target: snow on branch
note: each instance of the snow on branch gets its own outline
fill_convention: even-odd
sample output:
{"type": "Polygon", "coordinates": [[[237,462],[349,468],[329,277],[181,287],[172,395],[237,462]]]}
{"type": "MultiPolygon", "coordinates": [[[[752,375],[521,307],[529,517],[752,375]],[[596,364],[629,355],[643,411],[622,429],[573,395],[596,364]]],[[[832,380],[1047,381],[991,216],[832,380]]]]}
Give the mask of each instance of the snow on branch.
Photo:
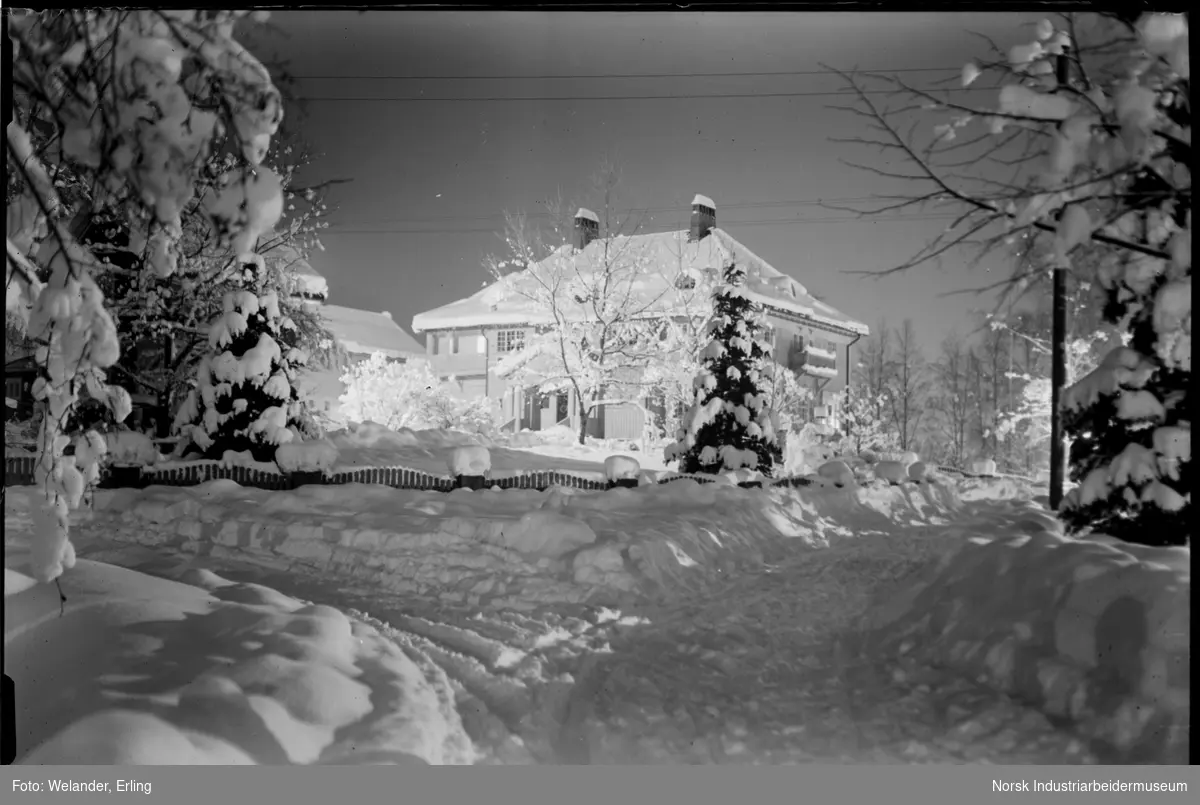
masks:
{"type": "Polygon", "coordinates": [[[68,533],[69,511],[78,506],[85,487],[97,480],[104,443],[93,430],[72,435],[67,426],[83,392],[108,405],[117,424],[129,414],[129,393],[105,381],[106,370],[117,362],[120,350],[116,324],[95,279],[103,265],[80,238],[94,220],[120,222],[140,245],[147,266],[161,278],[176,271],[185,214],[194,203],[196,185],[215,145],[233,145],[237,157],[215,189],[202,200],[219,240],[239,255],[251,253],[258,236],[275,224],[283,210],[278,177],[261,162],[282,119],[282,102],[265,68],[233,38],[234,25],[249,12],[109,10],[14,13],[7,28],[14,47],[15,115],[7,127],[6,150],[10,174],[8,274],[37,294],[29,319],[29,335],[40,343],[35,355],[40,373],[33,390],[41,414],[36,475],[47,505],[35,513],[34,575],[43,582],[54,580],[75,561],[68,533]],[[73,435],[77,445],[73,457],[63,454],[73,435]],[[32,280],[40,274],[50,278],[40,289],[32,280]]]}

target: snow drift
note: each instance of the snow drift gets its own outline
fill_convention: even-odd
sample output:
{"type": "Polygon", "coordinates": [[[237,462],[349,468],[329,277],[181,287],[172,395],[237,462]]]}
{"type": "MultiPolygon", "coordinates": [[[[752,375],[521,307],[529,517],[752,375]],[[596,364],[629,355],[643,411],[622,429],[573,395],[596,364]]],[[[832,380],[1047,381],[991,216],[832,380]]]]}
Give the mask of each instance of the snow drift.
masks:
{"type": "Polygon", "coordinates": [[[330,607],[309,605],[256,584],[234,584],[204,570],[190,573],[187,584],[152,577],[114,566],[81,560],[61,578],[71,593],[60,617],[58,593],[53,586],[35,585],[17,569],[5,569],[5,666],[21,692],[16,717],[24,764],[147,765],[339,764],[378,763],[459,764],[473,762],[474,751],[453,705],[449,679],[435,667],[419,667],[397,644],[330,607]]]}

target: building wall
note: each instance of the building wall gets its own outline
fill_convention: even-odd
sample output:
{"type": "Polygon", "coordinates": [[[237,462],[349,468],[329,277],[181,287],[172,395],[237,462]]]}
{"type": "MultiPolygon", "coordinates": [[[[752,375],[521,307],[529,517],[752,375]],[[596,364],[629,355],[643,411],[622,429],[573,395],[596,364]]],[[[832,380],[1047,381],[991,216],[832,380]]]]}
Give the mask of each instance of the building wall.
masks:
{"type": "Polygon", "coordinates": [[[454,376],[464,396],[486,396],[500,403],[503,424],[523,418],[530,429],[540,429],[541,415],[530,417],[527,404],[519,390],[513,389],[507,379],[494,374],[496,362],[510,351],[516,334],[525,335],[526,327],[468,328],[425,332],[426,356],[434,370],[442,377],[454,376]]]}
{"type": "Polygon", "coordinates": [[[853,352],[857,347],[852,346],[857,340],[856,336],[834,332],[769,311],[768,320],[774,329],[774,360],[787,367],[800,370],[802,384],[814,392],[812,409],[808,415],[832,425],[837,426],[837,407],[840,397],[849,384],[851,368],[855,359],[853,352]],[[833,352],[836,377],[818,377],[803,374],[800,352],[802,345],[811,341],[833,352]]]}
{"type": "MultiPolygon", "coordinates": [[[[487,396],[499,401],[503,425],[510,430],[539,430],[551,427],[559,421],[563,405],[553,396],[538,395],[533,389],[520,389],[494,373],[495,364],[504,354],[501,342],[511,343],[513,332],[524,332],[523,328],[464,328],[426,332],[426,356],[440,376],[454,375],[464,396],[487,396]]],[[[785,366],[795,367],[799,360],[799,347],[812,340],[833,351],[836,377],[801,376],[803,384],[814,391],[814,405],[825,406],[825,413],[832,416],[839,395],[848,385],[847,347],[855,340],[854,336],[832,332],[770,310],[767,319],[774,329],[775,347],[774,359],[785,366]]],[[[633,404],[603,405],[589,424],[589,435],[600,438],[640,439],[643,434],[644,413],[633,404]]],[[[571,423],[578,423],[579,404],[570,393],[566,405],[571,423]]]]}

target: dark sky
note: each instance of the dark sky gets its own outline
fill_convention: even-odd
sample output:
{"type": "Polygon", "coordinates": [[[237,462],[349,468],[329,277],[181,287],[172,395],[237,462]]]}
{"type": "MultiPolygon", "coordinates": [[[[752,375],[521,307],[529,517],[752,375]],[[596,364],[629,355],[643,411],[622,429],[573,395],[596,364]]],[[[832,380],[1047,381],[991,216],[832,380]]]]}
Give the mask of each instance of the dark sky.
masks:
{"type": "Polygon", "coordinates": [[[890,71],[938,68],[904,75],[914,85],[927,86],[957,75],[964,62],[983,53],[968,30],[993,34],[1004,48],[1028,38],[1027,16],[937,13],[641,13],[284,11],[271,14],[275,31],[255,33],[247,41],[261,55],[275,54],[288,61],[308,106],[300,131],[322,156],[308,178],[347,177],[354,181],[330,191],[336,210],[311,263],[330,280],[332,303],[390,312],[407,330],[414,314],[471,294],[488,278],[481,260],[499,248],[504,211],[535,211],[539,201],[557,193],[595,208],[601,202],[583,195],[603,158],[612,157],[623,170],[622,203],[653,210],[650,230],[683,228],[696,192],[716,201],[718,225],[835,306],[868,323],[912,318],[931,352],[950,328],[966,331],[969,310],[989,305],[976,295],[938,298],[945,291],[982,285],[1010,269],[996,258],[989,272],[966,269],[966,255],[882,281],[845,274],[844,269],[883,269],[908,256],[948,223],[944,220],[849,221],[814,200],[860,198],[895,190],[879,178],[839,164],[839,158],[878,163],[876,153],[829,140],[863,134],[860,122],[828,106],[847,102],[847,96],[571,100],[588,96],[839,92],[841,80],[821,73],[822,65],[890,71]],[[705,76],[701,73],[796,72],[785,76],[705,76]],[[632,74],[688,74],[669,78],[591,77],[632,74]],[[397,101],[422,96],[439,100],[397,101]]]}

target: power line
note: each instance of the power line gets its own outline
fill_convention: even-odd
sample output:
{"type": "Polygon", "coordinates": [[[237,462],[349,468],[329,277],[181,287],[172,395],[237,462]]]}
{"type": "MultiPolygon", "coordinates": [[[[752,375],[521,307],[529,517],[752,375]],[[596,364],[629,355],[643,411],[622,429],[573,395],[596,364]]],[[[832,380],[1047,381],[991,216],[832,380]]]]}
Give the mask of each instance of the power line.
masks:
{"type": "MultiPolygon", "coordinates": [[[[774,92],[770,93],[687,93],[663,95],[526,96],[501,97],[491,96],[461,96],[457,97],[413,96],[404,97],[392,96],[363,97],[357,96],[296,96],[296,100],[323,102],[540,102],[609,101],[707,99],[826,97],[858,96],[858,91],[841,90],[837,91],[774,92]]],[[[968,87],[945,87],[927,88],[919,90],[930,94],[944,91],[967,92],[986,92],[995,91],[997,87],[972,86],[968,87]]],[[[861,90],[864,95],[891,95],[902,94],[904,90],[861,90]]]]}
{"type": "MultiPolygon", "coordinates": [[[[774,220],[768,219],[724,222],[726,226],[735,227],[748,226],[795,225],[819,223],[882,223],[892,221],[919,221],[952,220],[960,216],[954,215],[899,215],[886,217],[854,216],[840,216],[834,217],[774,220]]],[[[495,228],[479,227],[462,227],[431,229],[375,229],[332,227],[323,231],[322,236],[333,234],[369,234],[392,235],[437,234],[496,234],[495,228]]]]}
{"type": "MultiPolygon", "coordinates": [[[[786,200],[728,203],[721,204],[721,210],[753,208],[783,208],[832,204],[880,202],[880,198],[873,196],[861,196],[859,197],[815,198],[795,200],[786,200]]],[[[489,221],[505,219],[505,213],[500,212],[484,215],[450,215],[419,218],[393,217],[366,219],[357,219],[354,223],[388,223],[409,224],[436,223],[448,221],[489,221]]],[[[623,214],[667,212],[687,212],[686,207],[678,205],[650,207],[633,207],[623,208],[621,217],[627,217],[623,214]]],[[[537,211],[520,215],[524,218],[539,219],[554,217],[550,212],[537,211]]]]}
{"type": "MultiPolygon", "coordinates": [[[[434,80],[598,80],[639,79],[789,76],[836,75],[827,70],[802,70],[796,71],[720,72],[676,73],[582,74],[502,75],[292,75],[287,77],[298,80],[413,80],[417,81],[434,80]]],[[[961,65],[953,67],[879,69],[856,69],[855,73],[957,72],[962,69],[961,65]]]]}

